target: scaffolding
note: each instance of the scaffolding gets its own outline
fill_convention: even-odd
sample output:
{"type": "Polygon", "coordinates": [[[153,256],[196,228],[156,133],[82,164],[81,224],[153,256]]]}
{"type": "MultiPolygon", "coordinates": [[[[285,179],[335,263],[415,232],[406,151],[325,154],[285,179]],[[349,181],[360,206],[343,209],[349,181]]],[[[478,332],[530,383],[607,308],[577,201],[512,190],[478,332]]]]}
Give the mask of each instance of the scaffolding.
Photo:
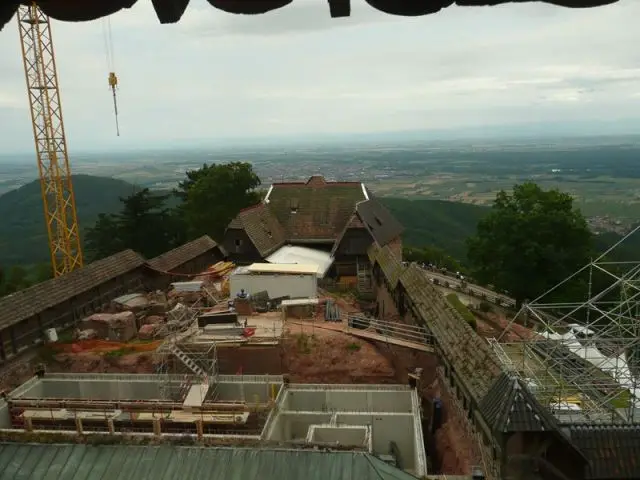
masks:
{"type": "Polygon", "coordinates": [[[640,417],[640,261],[613,261],[623,244],[634,235],[640,235],[640,225],[603,254],[533,301],[525,304],[510,322],[497,340],[493,339],[489,342],[506,369],[521,377],[541,403],[553,412],[559,420],[569,423],[581,422],[596,423],[639,423],[640,417]],[[501,342],[516,320],[534,329],[534,334],[517,342],[505,343],[501,342]],[[581,300],[570,302],[553,302],[558,292],[572,292],[581,300]]]}
{"type": "Polygon", "coordinates": [[[202,310],[207,307],[202,303],[206,300],[215,304],[219,301],[206,286],[202,286],[202,296],[189,306],[182,306],[176,313],[174,318],[166,324],[164,333],[166,336],[163,342],[156,351],[155,361],[161,399],[176,402],[182,402],[185,408],[201,407],[206,399],[215,401],[218,376],[217,348],[215,342],[195,343],[192,339],[199,333],[198,318],[202,310]],[[182,374],[182,382],[177,386],[175,380],[177,374],[182,374]]]}

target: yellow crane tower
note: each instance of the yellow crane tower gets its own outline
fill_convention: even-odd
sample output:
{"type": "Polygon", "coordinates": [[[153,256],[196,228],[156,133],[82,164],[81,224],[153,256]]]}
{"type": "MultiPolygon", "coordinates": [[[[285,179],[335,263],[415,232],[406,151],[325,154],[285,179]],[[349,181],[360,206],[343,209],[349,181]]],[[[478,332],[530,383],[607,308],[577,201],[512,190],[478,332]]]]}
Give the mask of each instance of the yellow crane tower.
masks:
{"type": "Polygon", "coordinates": [[[28,92],[45,219],[47,229],[53,273],[56,277],[70,272],[84,265],[73,188],[63,121],[54,51],[49,17],[34,3],[27,6],[23,5],[19,7],[17,16],[21,41],[23,61],[28,92]]]}

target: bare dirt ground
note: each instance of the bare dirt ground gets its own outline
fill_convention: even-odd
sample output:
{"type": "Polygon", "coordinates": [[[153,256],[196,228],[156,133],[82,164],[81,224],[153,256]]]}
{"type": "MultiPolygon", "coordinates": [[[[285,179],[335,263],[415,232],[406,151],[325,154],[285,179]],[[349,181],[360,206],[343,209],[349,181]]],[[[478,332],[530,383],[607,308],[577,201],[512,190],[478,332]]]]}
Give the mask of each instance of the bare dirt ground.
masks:
{"type": "Polygon", "coordinates": [[[352,337],[343,333],[316,328],[313,324],[288,325],[284,341],[285,368],[289,373],[292,382],[301,383],[338,383],[342,384],[355,383],[395,383],[395,371],[390,361],[369,343],[352,337]]]}
{"type": "Polygon", "coordinates": [[[63,353],[55,356],[54,362],[47,364],[47,370],[51,372],[60,373],[135,373],[141,374],[154,372],[153,359],[153,353],[136,353],[126,354],[119,356],[111,356],[103,354],[91,352],[82,352],[80,353],[63,353]]]}
{"type": "MultiPolygon", "coordinates": [[[[435,372],[438,361],[434,355],[384,343],[376,343],[353,337],[345,333],[317,328],[326,322],[320,321],[315,325],[311,322],[290,322],[285,325],[285,333],[278,353],[270,352],[273,362],[261,362],[261,352],[257,350],[250,355],[243,347],[236,348],[229,359],[230,369],[237,370],[235,363],[259,363],[267,369],[273,368],[280,371],[259,373],[289,373],[291,382],[298,383],[377,384],[408,383],[408,373],[419,367],[423,368],[420,386],[420,393],[423,400],[423,415],[428,419],[430,415],[431,402],[434,397],[440,397],[445,403],[444,424],[436,434],[435,441],[426,445],[429,455],[435,458],[434,465],[439,466],[438,470],[451,475],[468,473],[474,460],[471,453],[474,446],[466,439],[459,419],[448,411],[446,393],[440,392],[435,372]]],[[[125,347],[119,351],[104,351],[97,348],[78,351],[70,347],[40,356],[38,361],[45,361],[50,372],[102,373],[150,373],[154,371],[153,352],[129,352],[125,347]]],[[[334,298],[343,312],[355,313],[359,311],[355,299],[343,296],[334,298]]],[[[26,380],[32,373],[27,369],[11,380],[11,387],[15,387],[26,380]]]]}

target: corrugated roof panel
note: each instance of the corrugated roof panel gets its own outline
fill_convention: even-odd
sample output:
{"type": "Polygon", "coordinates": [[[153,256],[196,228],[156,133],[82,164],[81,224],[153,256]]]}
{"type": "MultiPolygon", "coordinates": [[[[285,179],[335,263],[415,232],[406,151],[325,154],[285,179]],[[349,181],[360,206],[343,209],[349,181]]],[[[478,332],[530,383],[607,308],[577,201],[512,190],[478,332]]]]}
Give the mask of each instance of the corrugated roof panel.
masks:
{"type": "Polygon", "coordinates": [[[0,444],[0,479],[24,478],[31,480],[69,480],[79,478],[86,480],[108,479],[113,480],[200,480],[204,478],[211,480],[353,480],[415,480],[413,476],[386,464],[377,458],[363,452],[324,452],[308,450],[274,450],[264,449],[162,446],[103,445],[0,444]]]}

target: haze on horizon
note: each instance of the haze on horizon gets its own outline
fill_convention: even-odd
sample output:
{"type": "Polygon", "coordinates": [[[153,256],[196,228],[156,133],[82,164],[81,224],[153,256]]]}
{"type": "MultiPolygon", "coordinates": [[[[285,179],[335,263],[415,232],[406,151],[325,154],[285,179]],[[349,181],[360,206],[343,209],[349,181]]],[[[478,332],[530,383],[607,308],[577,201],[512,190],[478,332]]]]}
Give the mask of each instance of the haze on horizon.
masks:
{"type": "MultiPolygon", "coordinates": [[[[118,93],[122,137],[115,137],[112,100],[107,84],[108,65],[101,21],[78,24],[55,22],[53,27],[69,152],[114,149],[163,148],[176,145],[240,142],[245,138],[285,138],[418,131],[438,132],[448,138],[471,132],[558,134],[629,134],[640,128],[640,55],[637,49],[636,19],[640,17],[640,2],[625,1],[597,9],[573,10],[536,3],[484,8],[452,7],[432,16],[405,19],[379,13],[360,0],[352,0],[352,18],[331,20],[325,1],[299,0],[286,8],[258,17],[233,16],[210,7],[204,0],[194,0],[178,25],[159,25],[148,0],[111,17],[116,69],[121,87],[118,93]]],[[[4,152],[33,152],[33,142],[17,29],[14,22],[0,34],[0,119],[4,152]]]]}

